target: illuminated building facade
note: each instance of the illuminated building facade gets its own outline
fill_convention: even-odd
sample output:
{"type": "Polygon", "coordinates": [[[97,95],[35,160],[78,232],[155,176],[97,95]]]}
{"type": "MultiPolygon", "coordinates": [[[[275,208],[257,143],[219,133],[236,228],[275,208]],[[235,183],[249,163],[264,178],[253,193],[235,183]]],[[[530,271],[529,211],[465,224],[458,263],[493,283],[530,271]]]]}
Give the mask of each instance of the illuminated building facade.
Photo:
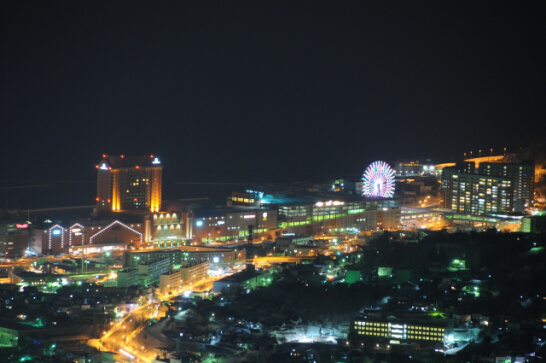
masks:
{"type": "Polygon", "coordinates": [[[402,177],[430,175],[436,176],[440,173],[430,159],[423,160],[399,160],[395,162],[395,173],[396,177],[402,177]]]}
{"type": "Polygon", "coordinates": [[[279,227],[288,232],[299,234],[332,233],[348,233],[360,231],[395,230],[400,228],[400,200],[395,198],[363,198],[354,196],[343,196],[337,194],[333,195],[319,195],[307,196],[279,202],[278,211],[279,227]]]}
{"type": "Polygon", "coordinates": [[[443,207],[451,209],[452,205],[453,185],[453,175],[460,173],[474,173],[475,169],[475,163],[463,163],[442,168],[442,178],[441,176],[442,183],[443,203],[443,207]]]}
{"type": "MultiPolygon", "coordinates": [[[[460,211],[460,207],[461,203],[455,203],[458,209],[454,209],[454,198],[461,198],[461,193],[468,194],[468,188],[463,191],[456,189],[461,184],[456,181],[465,180],[465,184],[469,177],[461,177],[461,174],[472,174],[476,176],[473,180],[484,177],[491,178],[496,176],[499,181],[503,178],[510,181],[511,188],[510,195],[510,210],[502,209],[497,209],[497,212],[523,212],[529,209],[532,205],[534,194],[535,172],[535,165],[533,161],[518,161],[514,156],[508,155],[503,156],[485,157],[466,160],[465,164],[460,164],[450,167],[443,168],[442,173],[442,185],[444,200],[444,207],[460,211]]],[[[483,208],[476,208],[480,211],[470,213],[491,213],[491,210],[483,212],[483,208]]],[[[487,199],[487,191],[485,196],[487,199]]]]}
{"type": "Polygon", "coordinates": [[[396,198],[369,198],[354,194],[337,193],[333,192],[325,193],[299,193],[295,192],[272,194],[254,191],[245,195],[233,193],[227,204],[245,203],[245,198],[249,204],[256,204],[260,208],[240,207],[230,207],[200,212],[195,215],[192,228],[194,240],[201,243],[222,242],[230,241],[239,242],[246,241],[252,228],[253,239],[274,239],[283,233],[294,233],[298,235],[310,235],[320,233],[357,233],[361,231],[396,230],[400,228],[400,200],[396,198]]]}
{"type": "Polygon", "coordinates": [[[139,284],[139,276],[138,269],[134,268],[130,268],[132,269],[122,269],[117,271],[117,287],[123,287],[138,286],[139,284]]]}
{"type": "Polygon", "coordinates": [[[197,262],[204,261],[209,261],[212,263],[228,263],[245,260],[246,256],[244,249],[239,251],[235,249],[206,247],[192,247],[189,246],[176,249],[169,249],[149,251],[127,251],[123,253],[123,268],[136,268],[139,264],[146,263],[162,259],[169,259],[172,266],[176,268],[197,262]]]}
{"type": "Polygon", "coordinates": [[[248,207],[257,206],[260,197],[264,194],[250,190],[245,192],[239,192],[233,191],[231,195],[227,199],[227,206],[246,206],[248,207]]]}
{"type": "Polygon", "coordinates": [[[23,256],[26,250],[29,248],[31,240],[31,226],[28,222],[22,221],[14,222],[0,223],[0,257],[6,257],[11,258],[23,256]]]}
{"type": "Polygon", "coordinates": [[[69,252],[81,251],[83,245],[85,249],[85,253],[100,252],[117,249],[125,249],[131,245],[139,247],[143,245],[143,233],[144,223],[138,223],[126,224],[117,220],[109,221],[87,221],[80,223],[75,223],[67,227],[59,224],[50,224],[38,226],[29,226],[24,229],[28,231],[28,245],[33,252],[40,254],[55,254],[69,252]]]}
{"type": "Polygon", "coordinates": [[[343,192],[351,194],[356,194],[360,195],[362,191],[363,187],[363,182],[364,181],[360,180],[340,179],[336,179],[333,183],[331,187],[331,192],[343,192]]]}
{"type": "Polygon", "coordinates": [[[512,199],[513,187],[512,180],[508,178],[489,176],[474,174],[457,173],[452,175],[452,195],[445,196],[451,200],[451,209],[459,213],[468,214],[478,214],[505,213],[513,211],[513,197],[512,199]]]}
{"type": "Polygon", "coordinates": [[[181,280],[184,285],[189,285],[196,284],[202,282],[207,278],[210,267],[210,261],[202,261],[197,261],[191,262],[187,265],[180,268],[180,276],[181,280]]]}
{"type": "Polygon", "coordinates": [[[159,287],[161,292],[164,293],[170,292],[174,290],[180,289],[182,286],[181,274],[180,270],[175,270],[173,269],[169,271],[160,275],[159,280],[159,287]]]}
{"type": "Polygon", "coordinates": [[[103,155],[101,162],[96,166],[97,170],[97,197],[96,199],[98,211],[111,211],[116,212],[138,210],[156,212],[160,211],[162,194],[162,165],[159,159],[153,155],[144,157],[131,157],[103,155]]]}
{"type": "Polygon", "coordinates": [[[165,259],[143,262],[137,266],[139,277],[140,285],[144,286],[148,286],[154,284],[159,284],[160,275],[167,273],[172,267],[170,259],[166,258],[165,259]]]}
{"type": "Polygon", "coordinates": [[[518,212],[522,212],[531,207],[531,201],[533,200],[534,190],[534,186],[535,166],[533,161],[527,161],[529,162],[515,163],[501,163],[483,162],[479,164],[478,170],[479,174],[491,176],[496,176],[508,178],[512,181],[513,189],[512,202],[514,211],[518,212]]]}
{"type": "Polygon", "coordinates": [[[193,214],[186,212],[159,212],[145,216],[145,239],[147,247],[175,247],[185,245],[192,237],[192,224],[193,214]]]}
{"type": "Polygon", "coordinates": [[[193,227],[193,233],[195,241],[204,243],[218,241],[223,242],[228,241],[245,240],[249,233],[249,226],[252,226],[252,233],[258,238],[263,235],[267,235],[270,231],[274,231],[277,227],[277,211],[271,208],[261,209],[235,208],[216,209],[196,214],[193,227]]]}
{"type": "Polygon", "coordinates": [[[350,329],[352,334],[351,335],[356,343],[365,342],[375,342],[395,344],[408,343],[417,343],[422,345],[441,346],[446,338],[446,325],[413,322],[409,321],[406,322],[381,320],[357,319],[352,322],[350,329]]]}

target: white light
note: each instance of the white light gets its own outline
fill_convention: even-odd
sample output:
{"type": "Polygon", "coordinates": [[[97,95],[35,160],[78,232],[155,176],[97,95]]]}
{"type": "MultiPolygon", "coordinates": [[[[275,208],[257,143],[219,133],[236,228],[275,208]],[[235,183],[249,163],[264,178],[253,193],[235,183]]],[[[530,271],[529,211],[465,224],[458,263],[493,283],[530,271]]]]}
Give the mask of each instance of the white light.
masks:
{"type": "Polygon", "coordinates": [[[116,220],[108,225],[108,226],[98,232],[92,236],[91,236],[89,240],[92,244],[93,239],[100,234],[101,234],[107,230],[111,227],[116,224],[118,224],[122,226],[139,235],[141,240],[140,242],[142,243],[143,241],[143,234],[140,232],[128,226],[121,222],[116,220]]]}
{"type": "Polygon", "coordinates": [[[102,170],[109,170],[107,165],[104,163],[100,166],[101,171],[102,170]]]}
{"type": "Polygon", "coordinates": [[[369,165],[362,176],[363,184],[362,195],[368,197],[375,197],[392,198],[394,195],[394,187],[395,183],[394,176],[394,172],[388,164],[382,161],[376,161],[369,165]]]}
{"type": "Polygon", "coordinates": [[[250,219],[255,218],[255,215],[244,215],[243,218],[246,219],[250,219]]]}
{"type": "Polygon", "coordinates": [[[120,353],[126,356],[131,359],[133,359],[136,357],[134,356],[123,349],[120,349],[120,353]]]}
{"type": "Polygon", "coordinates": [[[152,162],[152,164],[156,165],[161,163],[157,157],[156,156],[152,162]]]}

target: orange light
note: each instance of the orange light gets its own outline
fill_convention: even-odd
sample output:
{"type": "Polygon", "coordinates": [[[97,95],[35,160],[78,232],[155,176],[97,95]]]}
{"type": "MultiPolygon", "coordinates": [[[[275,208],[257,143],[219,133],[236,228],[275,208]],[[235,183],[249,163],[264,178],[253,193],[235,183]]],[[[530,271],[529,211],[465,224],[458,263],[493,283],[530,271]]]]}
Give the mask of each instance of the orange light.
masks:
{"type": "Polygon", "coordinates": [[[134,167],[137,169],[141,168],[137,165],[137,166],[134,167]]]}
{"type": "Polygon", "coordinates": [[[96,165],[97,170],[99,167],[99,165],[96,165]]]}
{"type": "Polygon", "coordinates": [[[96,197],[96,201],[98,202],[99,201],[99,197],[96,197]]]}
{"type": "Polygon", "coordinates": [[[150,158],[153,158],[155,156],[151,155],[150,154],[150,158]]]}
{"type": "Polygon", "coordinates": [[[124,155],[121,155],[121,158],[124,158],[124,155]]]}
{"type": "Polygon", "coordinates": [[[102,155],[104,159],[105,158],[108,156],[105,154],[102,155]]]}

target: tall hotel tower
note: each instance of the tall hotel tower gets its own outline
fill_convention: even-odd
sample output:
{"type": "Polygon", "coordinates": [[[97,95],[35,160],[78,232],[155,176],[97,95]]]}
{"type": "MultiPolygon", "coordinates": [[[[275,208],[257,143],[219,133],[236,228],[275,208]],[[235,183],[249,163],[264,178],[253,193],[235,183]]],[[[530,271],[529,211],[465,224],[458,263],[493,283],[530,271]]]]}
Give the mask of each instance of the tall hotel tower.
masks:
{"type": "Polygon", "coordinates": [[[156,212],[160,211],[162,194],[162,165],[158,157],[152,155],[144,157],[132,157],[103,155],[103,158],[97,167],[97,211],[109,211],[118,212],[140,210],[145,211],[156,212]]]}

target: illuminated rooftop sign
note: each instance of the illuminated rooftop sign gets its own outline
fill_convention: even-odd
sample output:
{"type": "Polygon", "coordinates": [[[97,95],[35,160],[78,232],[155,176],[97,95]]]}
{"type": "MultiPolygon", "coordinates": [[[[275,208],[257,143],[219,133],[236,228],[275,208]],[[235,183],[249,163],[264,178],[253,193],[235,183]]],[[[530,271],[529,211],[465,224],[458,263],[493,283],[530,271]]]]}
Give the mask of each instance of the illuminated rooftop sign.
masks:
{"type": "Polygon", "coordinates": [[[160,161],[156,156],[152,162],[152,164],[157,165],[161,163],[160,161]]]}
{"type": "Polygon", "coordinates": [[[102,163],[100,167],[101,170],[109,170],[109,169],[106,163],[102,163]]]}

